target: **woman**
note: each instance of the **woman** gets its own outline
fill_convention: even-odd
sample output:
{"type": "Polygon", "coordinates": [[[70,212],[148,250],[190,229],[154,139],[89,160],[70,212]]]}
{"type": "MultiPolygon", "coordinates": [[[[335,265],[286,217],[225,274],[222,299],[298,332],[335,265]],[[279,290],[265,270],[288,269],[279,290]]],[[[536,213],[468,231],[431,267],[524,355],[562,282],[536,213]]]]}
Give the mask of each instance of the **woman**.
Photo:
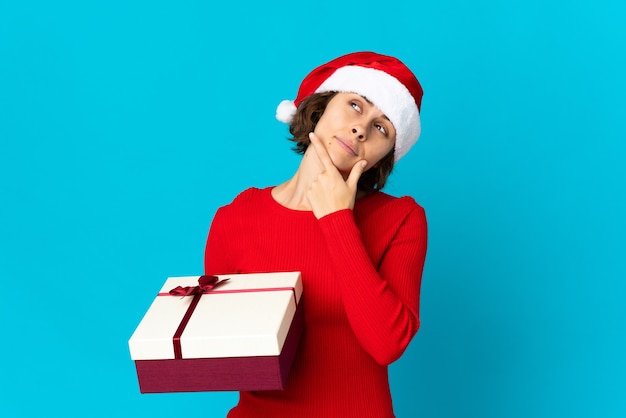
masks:
{"type": "Polygon", "coordinates": [[[427,241],[426,219],[423,209],[410,197],[397,198],[380,192],[394,165],[419,138],[422,88],[409,69],[397,59],[371,52],[357,52],[340,57],[315,69],[303,81],[294,102],[284,101],[278,106],[277,119],[288,123],[298,152],[303,154],[299,168],[289,180],[274,187],[248,189],[217,211],[210,230],[205,251],[205,274],[222,274],[294,271],[302,272],[305,331],[284,391],[241,392],[239,403],[229,413],[228,417],[332,417],[385,418],[394,416],[386,367],[401,356],[419,327],[419,294],[427,241]]]}

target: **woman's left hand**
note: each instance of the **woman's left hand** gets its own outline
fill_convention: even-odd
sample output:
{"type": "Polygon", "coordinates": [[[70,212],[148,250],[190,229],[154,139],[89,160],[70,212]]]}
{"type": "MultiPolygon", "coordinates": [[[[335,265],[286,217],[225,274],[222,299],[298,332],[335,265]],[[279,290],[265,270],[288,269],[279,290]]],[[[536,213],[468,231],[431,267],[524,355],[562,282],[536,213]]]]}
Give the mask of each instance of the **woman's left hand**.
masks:
{"type": "Polygon", "coordinates": [[[319,175],[313,182],[310,188],[307,192],[307,196],[313,212],[317,219],[334,212],[345,209],[353,209],[356,197],[358,181],[367,163],[364,159],[354,165],[347,179],[344,180],[342,175],[333,163],[327,151],[321,143],[318,137],[312,132],[308,135],[312,145],[323,167],[323,171],[319,175]]]}

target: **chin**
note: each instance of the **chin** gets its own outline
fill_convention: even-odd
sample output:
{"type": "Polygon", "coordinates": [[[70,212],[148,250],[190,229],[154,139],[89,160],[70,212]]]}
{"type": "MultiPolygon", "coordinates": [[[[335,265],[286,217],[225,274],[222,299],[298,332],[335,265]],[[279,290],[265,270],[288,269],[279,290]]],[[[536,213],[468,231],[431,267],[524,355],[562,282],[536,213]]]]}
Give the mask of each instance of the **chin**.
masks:
{"type": "Polygon", "coordinates": [[[344,159],[340,160],[342,161],[337,161],[335,158],[331,158],[333,162],[333,163],[339,172],[343,174],[344,176],[349,174],[353,167],[356,162],[357,161],[347,161],[344,159]]]}

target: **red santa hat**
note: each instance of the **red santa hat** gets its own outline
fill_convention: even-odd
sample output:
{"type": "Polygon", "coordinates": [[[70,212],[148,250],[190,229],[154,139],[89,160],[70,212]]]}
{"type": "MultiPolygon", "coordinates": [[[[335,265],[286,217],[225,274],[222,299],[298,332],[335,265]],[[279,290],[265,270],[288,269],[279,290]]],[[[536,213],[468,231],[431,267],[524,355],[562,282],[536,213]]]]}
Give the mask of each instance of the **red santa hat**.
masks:
{"type": "Polygon", "coordinates": [[[305,77],[300,86],[295,101],[283,100],[277,108],[276,116],[279,121],[290,124],[301,102],[312,94],[331,91],[355,93],[365,97],[379,108],[390,120],[396,130],[395,159],[396,162],[409,151],[418,139],[421,131],[420,110],[423,91],[419,82],[409,68],[396,58],[372,52],[355,52],[337,58],[316,68],[305,77]]]}

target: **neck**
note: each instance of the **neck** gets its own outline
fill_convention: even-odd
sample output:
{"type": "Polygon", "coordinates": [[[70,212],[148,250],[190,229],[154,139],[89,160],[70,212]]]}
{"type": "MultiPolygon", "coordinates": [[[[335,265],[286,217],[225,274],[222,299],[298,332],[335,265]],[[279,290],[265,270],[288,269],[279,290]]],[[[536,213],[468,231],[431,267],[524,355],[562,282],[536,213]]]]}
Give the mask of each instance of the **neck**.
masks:
{"type": "Polygon", "coordinates": [[[285,182],[275,187],[272,191],[272,195],[277,202],[286,207],[297,210],[311,210],[306,194],[314,180],[322,173],[323,169],[322,164],[311,146],[310,145],[304,154],[297,170],[291,178],[285,182]]]}

